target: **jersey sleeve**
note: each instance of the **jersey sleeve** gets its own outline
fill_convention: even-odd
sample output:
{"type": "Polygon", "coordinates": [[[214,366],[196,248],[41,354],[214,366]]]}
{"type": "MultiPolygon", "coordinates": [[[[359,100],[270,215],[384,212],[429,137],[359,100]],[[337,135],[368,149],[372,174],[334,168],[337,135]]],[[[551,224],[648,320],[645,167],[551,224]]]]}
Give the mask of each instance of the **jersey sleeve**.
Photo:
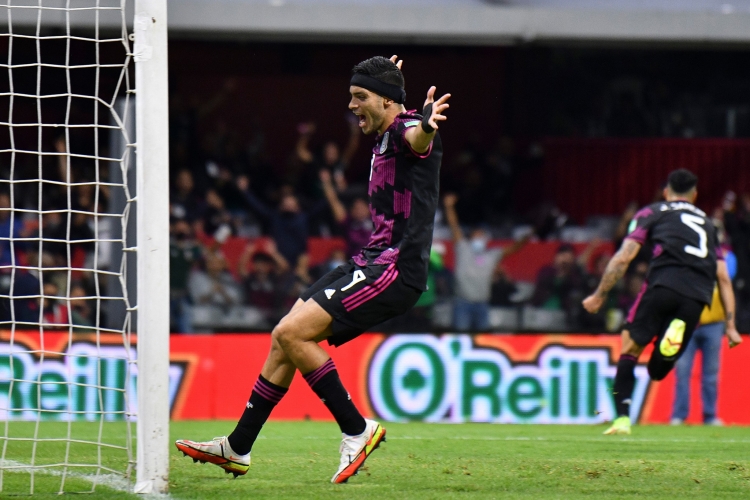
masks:
{"type": "Polygon", "coordinates": [[[414,151],[410,144],[406,139],[405,135],[406,131],[413,127],[419,126],[422,121],[414,117],[407,117],[400,120],[397,131],[400,141],[408,153],[420,159],[427,158],[432,151],[433,143],[431,142],[427,151],[420,153],[414,151]]]}
{"type": "Polygon", "coordinates": [[[637,211],[628,228],[628,234],[624,239],[630,239],[642,245],[644,245],[648,238],[650,231],[658,216],[653,207],[649,206],[637,211]]]}

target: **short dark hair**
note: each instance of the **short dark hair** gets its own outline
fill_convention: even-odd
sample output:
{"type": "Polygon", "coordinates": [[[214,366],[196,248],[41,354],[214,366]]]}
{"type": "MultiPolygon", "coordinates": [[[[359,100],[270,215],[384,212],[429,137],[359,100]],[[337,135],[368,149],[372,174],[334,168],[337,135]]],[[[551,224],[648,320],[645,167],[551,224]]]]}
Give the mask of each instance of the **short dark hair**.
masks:
{"type": "Polygon", "coordinates": [[[562,243],[558,248],[556,251],[556,256],[557,254],[566,253],[571,253],[576,254],[575,249],[573,245],[569,243],[562,243]]]}
{"type": "Polygon", "coordinates": [[[363,74],[371,77],[386,83],[396,85],[403,89],[405,88],[405,82],[403,74],[396,64],[388,58],[381,56],[374,56],[359,63],[353,67],[352,74],[363,74]]]}
{"type": "Polygon", "coordinates": [[[686,194],[696,187],[698,182],[698,177],[693,173],[686,169],[678,169],[670,173],[668,177],[668,185],[675,194],[686,194]]]}

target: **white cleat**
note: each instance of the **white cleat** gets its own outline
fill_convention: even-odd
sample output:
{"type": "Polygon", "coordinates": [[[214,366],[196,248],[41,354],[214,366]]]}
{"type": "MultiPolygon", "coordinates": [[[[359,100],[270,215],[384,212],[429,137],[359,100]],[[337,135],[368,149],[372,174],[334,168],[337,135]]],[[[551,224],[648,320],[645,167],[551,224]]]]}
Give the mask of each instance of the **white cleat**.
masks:
{"type": "Polygon", "coordinates": [[[340,450],[341,456],[339,469],[330,482],[338,484],[347,482],[350,477],[356,474],[358,470],[373,451],[378,448],[381,442],[385,442],[386,430],[376,421],[365,419],[366,425],[365,431],[360,436],[350,436],[343,434],[340,450]]]}
{"type": "Polygon", "coordinates": [[[209,463],[215,464],[224,469],[227,474],[232,473],[235,477],[246,474],[251,464],[251,452],[244,455],[238,455],[232,450],[226,437],[219,437],[207,442],[195,442],[187,440],[177,440],[175,443],[176,447],[186,456],[190,456],[194,462],[209,463]]]}

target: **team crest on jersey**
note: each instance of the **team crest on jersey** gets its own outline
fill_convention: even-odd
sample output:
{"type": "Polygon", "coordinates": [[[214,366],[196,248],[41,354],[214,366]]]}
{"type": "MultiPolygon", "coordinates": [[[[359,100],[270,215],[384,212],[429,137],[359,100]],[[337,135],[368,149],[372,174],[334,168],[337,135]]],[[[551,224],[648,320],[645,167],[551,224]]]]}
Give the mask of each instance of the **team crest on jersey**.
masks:
{"type": "Polygon", "coordinates": [[[389,137],[389,133],[390,132],[386,131],[383,137],[383,139],[380,146],[379,153],[379,154],[383,154],[386,150],[389,137]]]}

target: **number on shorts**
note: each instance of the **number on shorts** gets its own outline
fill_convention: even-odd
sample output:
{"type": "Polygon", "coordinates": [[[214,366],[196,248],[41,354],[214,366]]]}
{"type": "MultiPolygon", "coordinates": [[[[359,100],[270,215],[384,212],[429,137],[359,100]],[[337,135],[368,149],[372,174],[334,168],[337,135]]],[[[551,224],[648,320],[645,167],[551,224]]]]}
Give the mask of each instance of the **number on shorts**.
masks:
{"type": "Polygon", "coordinates": [[[356,270],[353,275],[353,279],[351,283],[348,285],[342,288],[341,291],[344,292],[351,288],[356,284],[358,283],[366,280],[366,277],[362,270],[356,270]]]}
{"type": "Polygon", "coordinates": [[[707,240],[707,235],[705,230],[702,226],[706,223],[704,218],[693,215],[684,213],[681,216],[681,221],[699,235],[699,247],[688,245],[684,246],[684,251],[689,254],[696,256],[700,258],[704,258],[708,255],[707,240]]]}

